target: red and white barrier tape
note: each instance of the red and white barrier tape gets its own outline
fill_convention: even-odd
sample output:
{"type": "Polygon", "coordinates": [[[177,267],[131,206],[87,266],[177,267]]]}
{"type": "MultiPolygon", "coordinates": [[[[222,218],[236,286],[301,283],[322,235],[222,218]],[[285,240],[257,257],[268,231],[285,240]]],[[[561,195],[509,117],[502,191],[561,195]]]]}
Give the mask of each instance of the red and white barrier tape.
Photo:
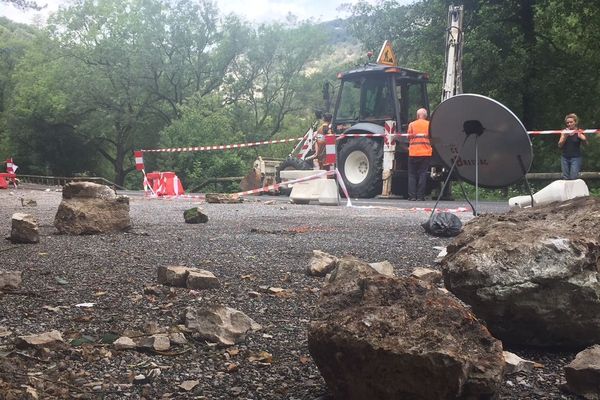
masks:
{"type": "Polygon", "coordinates": [[[205,198],[205,194],[193,195],[186,195],[188,194],[180,195],[161,195],[159,196],[146,193],[144,197],[146,199],[151,199],[172,200],[178,200],[195,199],[204,200],[205,198]]]}
{"type": "MultiPolygon", "coordinates": [[[[574,131],[566,130],[535,130],[526,132],[530,135],[553,135],[560,134],[564,132],[568,133],[572,133],[574,131]]],[[[387,134],[361,134],[357,133],[355,134],[344,134],[337,136],[338,140],[342,139],[346,137],[383,137],[387,134]]],[[[585,129],[580,131],[581,133],[588,134],[600,134],[600,129],[585,129]]],[[[397,133],[392,136],[401,137],[407,137],[410,135],[407,133],[397,133]]],[[[421,136],[421,134],[417,134],[416,136],[421,136]]]]}
{"type": "MultiPolygon", "coordinates": [[[[266,141],[254,142],[225,145],[203,146],[185,147],[156,149],[144,149],[138,151],[140,152],[182,152],[205,151],[222,150],[242,148],[253,147],[262,145],[302,141],[304,137],[302,138],[295,138],[281,139],[266,141]]],[[[360,134],[362,133],[355,133],[351,134],[343,134],[336,136],[337,141],[347,137],[365,137],[369,138],[374,137],[383,137],[387,135],[384,133],[380,134],[370,133],[360,134]]],[[[564,132],[571,132],[566,130],[543,130],[539,131],[526,131],[530,135],[541,135],[560,134],[564,132]]],[[[587,134],[600,134],[600,129],[586,129],[581,132],[587,134]]],[[[397,133],[393,136],[402,137],[408,137],[409,133],[397,133]]]]}
{"type": "Polygon", "coordinates": [[[337,168],[335,170],[337,181],[340,186],[341,187],[344,194],[347,199],[347,205],[348,207],[352,207],[351,199],[350,198],[349,193],[346,187],[343,179],[337,168]]]}
{"type": "MultiPolygon", "coordinates": [[[[543,135],[556,134],[560,134],[564,132],[567,133],[571,133],[574,131],[568,130],[542,130],[540,131],[528,131],[526,132],[530,135],[543,135]]],[[[588,133],[593,133],[600,134],[600,129],[586,129],[580,131],[585,134],[588,133]]]]}
{"type": "MultiPolygon", "coordinates": [[[[369,138],[376,137],[386,137],[388,134],[383,133],[381,134],[367,133],[369,134],[361,134],[357,133],[355,134],[342,134],[338,136],[337,135],[337,140],[340,140],[347,137],[365,137],[369,138]]],[[[407,133],[394,133],[396,134],[391,134],[391,136],[398,137],[407,137],[410,135],[407,133]]],[[[422,134],[415,134],[414,136],[426,136],[428,135],[422,134]]]]}
{"type": "Polygon", "coordinates": [[[186,147],[171,148],[159,149],[143,149],[139,152],[186,152],[201,151],[222,150],[242,148],[253,147],[261,145],[281,143],[299,141],[304,138],[289,138],[287,139],[281,139],[266,141],[256,142],[225,145],[204,146],[186,147]]]}
{"type": "MultiPolygon", "coordinates": [[[[437,212],[447,212],[454,213],[465,212],[469,212],[473,211],[469,208],[465,207],[458,207],[456,208],[438,208],[434,210],[437,212]]],[[[430,207],[421,208],[419,207],[415,207],[408,209],[411,211],[417,211],[432,212],[434,209],[430,207]]]]}
{"type": "MultiPolygon", "coordinates": [[[[418,211],[429,212],[433,211],[433,208],[424,208],[416,207],[408,208],[396,207],[374,206],[352,206],[353,208],[374,209],[388,210],[401,211],[409,211],[414,212],[418,211]]],[[[464,212],[469,212],[473,211],[469,208],[463,207],[459,207],[455,208],[437,208],[436,213],[443,212],[459,213],[464,212]]]]}

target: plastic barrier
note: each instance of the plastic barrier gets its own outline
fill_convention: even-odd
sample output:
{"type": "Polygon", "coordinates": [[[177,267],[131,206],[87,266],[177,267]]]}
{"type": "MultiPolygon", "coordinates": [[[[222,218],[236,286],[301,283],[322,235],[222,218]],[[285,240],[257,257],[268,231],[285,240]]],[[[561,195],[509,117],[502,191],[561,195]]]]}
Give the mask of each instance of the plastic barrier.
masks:
{"type": "Polygon", "coordinates": [[[168,172],[154,172],[146,174],[149,184],[152,189],[152,194],[159,196],[178,196],[184,194],[184,189],[179,179],[175,173],[170,171],[168,172]]]}
{"type": "Polygon", "coordinates": [[[0,173],[0,189],[8,189],[10,183],[12,183],[16,188],[16,174],[6,172],[8,173],[0,173]]]}
{"type": "MultiPolygon", "coordinates": [[[[534,205],[537,206],[543,205],[558,201],[564,201],[579,197],[584,197],[589,196],[589,190],[585,182],[581,179],[575,180],[558,180],[551,183],[533,195],[534,205]]],[[[531,206],[531,196],[517,196],[509,199],[509,206],[512,208],[518,207],[522,208],[531,206]]]]}

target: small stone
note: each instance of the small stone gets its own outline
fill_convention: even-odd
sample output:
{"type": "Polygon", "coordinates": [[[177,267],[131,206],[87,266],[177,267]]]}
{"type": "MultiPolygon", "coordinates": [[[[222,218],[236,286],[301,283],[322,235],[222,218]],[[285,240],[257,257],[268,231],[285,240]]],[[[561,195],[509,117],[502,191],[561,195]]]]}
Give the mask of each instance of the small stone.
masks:
{"type": "Polygon", "coordinates": [[[260,293],[255,291],[249,291],[248,294],[251,298],[256,298],[260,297],[260,293]]]}
{"type": "Polygon", "coordinates": [[[141,384],[146,383],[147,379],[145,375],[141,374],[139,374],[134,376],[134,380],[133,383],[136,384],[141,384]]]}
{"type": "MultiPolygon", "coordinates": [[[[531,372],[534,366],[534,362],[527,360],[521,358],[515,354],[507,351],[503,351],[503,354],[505,362],[504,373],[507,374],[512,374],[520,372],[531,372]]],[[[520,384],[519,378],[516,379],[520,384]]]]}
{"type": "Polygon", "coordinates": [[[20,285],[22,281],[22,271],[0,271],[0,289],[8,288],[17,289],[20,285]]]}
{"type": "Polygon", "coordinates": [[[156,334],[161,332],[161,328],[160,327],[156,321],[149,321],[144,324],[144,325],[143,329],[146,334],[150,334],[151,335],[156,334]]]}
{"type": "Polygon", "coordinates": [[[159,335],[153,335],[152,338],[154,339],[153,346],[154,350],[159,351],[165,351],[169,350],[170,346],[170,341],[168,336],[163,334],[159,335]]]}
{"type": "Polygon", "coordinates": [[[579,395],[588,400],[595,400],[600,399],[600,345],[594,345],[578,353],[573,361],[564,368],[566,379],[566,388],[570,391],[579,395]]]}
{"type": "Polygon", "coordinates": [[[306,274],[313,276],[325,276],[335,268],[338,262],[338,258],[322,251],[318,250],[313,250],[313,254],[310,260],[306,270],[306,274]]]}
{"type": "Polygon", "coordinates": [[[175,345],[183,345],[187,344],[187,340],[184,334],[180,332],[174,332],[169,334],[169,338],[171,342],[175,345]]]}
{"type": "Polygon", "coordinates": [[[220,283],[219,281],[212,272],[204,270],[195,269],[193,270],[189,270],[186,282],[186,286],[191,289],[195,289],[198,290],[216,288],[220,287],[220,283]]]}
{"type": "Polygon", "coordinates": [[[12,216],[12,224],[11,235],[9,238],[12,243],[39,243],[39,230],[37,220],[31,215],[23,213],[14,213],[12,216]]]}
{"type": "Polygon", "coordinates": [[[202,212],[202,211],[199,207],[195,207],[184,211],[184,219],[186,223],[193,224],[204,223],[208,222],[208,216],[202,212]]]}
{"type": "Polygon", "coordinates": [[[428,282],[434,285],[441,283],[442,279],[442,272],[438,271],[428,268],[420,267],[416,267],[411,274],[411,277],[428,282]]]}
{"type": "Polygon", "coordinates": [[[162,295],[162,291],[160,287],[156,286],[145,286],[143,290],[143,293],[147,295],[159,296],[162,295]]]}
{"type": "Polygon", "coordinates": [[[179,387],[185,391],[190,391],[200,383],[199,380],[186,380],[179,385],[179,387]]]}
{"type": "Polygon", "coordinates": [[[135,342],[130,338],[125,336],[118,338],[113,344],[116,350],[124,350],[133,349],[137,347],[135,342]]]}
{"type": "Polygon", "coordinates": [[[208,203],[216,203],[229,204],[242,203],[243,199],[238,195],[234,194],[212,193],[205,193],[205,201],[208,203]]]}
{"type": "Polygon", "coordinates": [[[385,261],[374,263],[369,263],[369,265],[379,273],[383,275],[389,276],[391,277],[395,276],[393,266],[389,261],[385,260],[385,261]]]}
{"type": "Polygon", "coordinates": [[[187,277],[189,270],[187,267],[179,266],[159,266],[157,273],[158,277],[158,281],[160,284],[173,286],[178,287],[186,287],[186,283],[187,277]]]}
{"type": "Polygon", "coordinates": [[[19,346],[45,346],[59,342],[63,342],[62,336],[60,332],[56,330],[51,331],[40,334],[35,335],[19,336],[17,344],[19,346]]]}

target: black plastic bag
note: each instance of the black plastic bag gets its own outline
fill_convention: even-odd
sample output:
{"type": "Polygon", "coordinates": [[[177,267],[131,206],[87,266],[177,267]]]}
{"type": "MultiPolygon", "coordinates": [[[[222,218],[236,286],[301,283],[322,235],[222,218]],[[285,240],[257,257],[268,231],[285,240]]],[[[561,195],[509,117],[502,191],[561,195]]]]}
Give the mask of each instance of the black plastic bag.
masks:
{"type": "Polygon", "coordinates": [[[428,234],[440,237],[452,237],[458,235],[462,230],[462,223],[456,215],[447,212],[435,213],[432,218],[422,224],[423,227],[428,234]]]}

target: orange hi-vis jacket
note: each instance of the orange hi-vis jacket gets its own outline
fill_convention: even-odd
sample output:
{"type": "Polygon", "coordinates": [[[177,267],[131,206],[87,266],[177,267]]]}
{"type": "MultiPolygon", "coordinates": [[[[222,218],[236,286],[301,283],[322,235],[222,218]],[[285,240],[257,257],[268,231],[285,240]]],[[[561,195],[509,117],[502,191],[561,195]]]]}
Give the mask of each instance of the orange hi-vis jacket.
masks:
{"type": "Polygon", "coordinates": [[[409,148],[409,157],[428,157],[432,156],[432,149],[429,138],[429,120],[417,119],[409,124],[408,128],[409,148]]]}

